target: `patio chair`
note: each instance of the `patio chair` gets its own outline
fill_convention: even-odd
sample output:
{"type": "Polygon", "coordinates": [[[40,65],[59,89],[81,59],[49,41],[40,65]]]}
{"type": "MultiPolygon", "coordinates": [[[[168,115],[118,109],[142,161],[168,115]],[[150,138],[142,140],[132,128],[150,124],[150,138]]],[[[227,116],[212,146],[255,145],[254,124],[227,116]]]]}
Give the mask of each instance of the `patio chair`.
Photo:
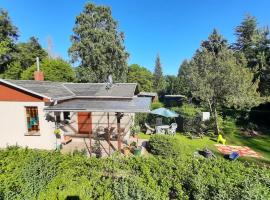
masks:
{"type": "Polygon", "coordinates": [[[156,126],[161,126],[162,124],[162,118],[156,118],[156,126]]]}
{"type": "Polygon", "coordinates": [[[168,134],[173,135],[177,134],[176,133],[177,125],[176,123],[172,123],[169,129],[168,130],[168,134]]]}
{"type": "Polygon", "coordinates": [[[222,143],[224,146],[226,142],[226,139],[223,138],[221,134],[219,134],[217,140],[218,144],[219,142],[222,143]]]}
{"type": "Polygon", "coordinates": [[[155,131],[155,129],[151,127],[146,123],[145,124],[146,130],[146,134],[153,134],[155,131]]]}

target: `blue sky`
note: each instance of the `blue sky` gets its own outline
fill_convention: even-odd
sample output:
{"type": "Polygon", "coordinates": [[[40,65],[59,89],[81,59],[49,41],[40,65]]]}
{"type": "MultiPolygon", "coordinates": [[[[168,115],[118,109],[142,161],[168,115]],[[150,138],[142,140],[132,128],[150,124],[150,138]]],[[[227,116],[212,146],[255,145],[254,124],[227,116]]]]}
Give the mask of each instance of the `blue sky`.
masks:
{"type": "MultiPolygon", "coordinates": [[[[165,74],[177,74],[180,63],[186,58],[191,58],[195,51],[199,46],[202,40],[206,39],[211,31],[216,27],[231,43],[235,39],[233,30],[241,21],[248,12],[256,17],[261,25],[270,25],[270,0],[166,0],[94,0],[93,2],[100,5],[109,5],[112,9],[113,16],[119,23],[120,30],[124,32],[126,37],[125,46],[130,54],[129,63],[137,63],[153,71],[156,54],[159,53],[162,61],[163,69],[165,74]]],[[[76,16],[82,11],[84,4],[89,1],[81,0],[0,0],[0,7],[8,10],[14,24],[19,28],[20,34],[19,41],[26,41],[30,36],[34,36],[38,37],[43,47],[47,49],[47,41],[48,37],[52,38],[54,46],[53,47],[54,52],[67,60],[69,59],[67,51],[71,44],[70,39],[76,16]]]]}

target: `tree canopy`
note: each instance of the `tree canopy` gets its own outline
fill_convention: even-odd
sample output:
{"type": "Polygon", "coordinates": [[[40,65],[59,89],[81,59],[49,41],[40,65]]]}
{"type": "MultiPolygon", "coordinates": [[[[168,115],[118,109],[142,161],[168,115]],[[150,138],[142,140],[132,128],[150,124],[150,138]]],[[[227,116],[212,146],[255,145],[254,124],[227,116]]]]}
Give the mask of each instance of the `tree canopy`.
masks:
{"type": "Polygon", "coordinates": [[[130,83],[137,83],[139,91],[150,92],[153,90],[153,86],[152,82],[153,76],[151,72],[147,69],[144,67],[142,67],[137,64],[133,64],[129,66],[128,71],[127,81],[130,83]]]}
{"type": "Polygon", "coordinates": [[[12,58],[12,52],[16,51],[15,50],[15,43],[18,37],[18,30],[16,26],[14,26],[8,14],[8,12],[0,8],[0,75],[7,69],[7,65],[11,62],[12,58]]]}
{"type": "MultiPolygon", "coordinates": [[[[50,81],[67,82],[71,82],[75,80],[75,74],[74,70],[69,63],[59,58],[55,58],[57,59],[45,59],[40,63],[40,67],[41,69],[44,73],[44,79],[50,81]]],[[[36,71],[36,66],[34,65],[22,72],[21,78],[26,80],[30,80],[34,79],[34,71],[36,71]]]]}
{"type": "Polygon", "coordinates": [[[255,75],[254,80],[260,80],[259,86],[259,90],[261,94],[265,96],[269,96],[270,94],[269,83],[270,85],[270,44],[269,31],[267,27],[259,28],[258,27],[257,19],[251,15],[247,15],[241,23],[240,25],[236,27],[235,32],[237,39],[236,43],[233,44],[233,49],[237,52],[243,53],[248,62],[247,65],[248,68],[252,69],[255,75]]]}
{"type": "Polygon", "coordinates": [[[219,35],[215,29],[206,41],[202,42],[201,48],[197,51],[190,63],[190,71],[188,75],[190,80],[191,91],[193,96],[208,104],[214,116],[216,123],[216,134],[219,130],[217,123],[217,107],[220,106],[232,107],[238,109],[250,108],[260,103],[258,90],[258,82],[253,82],[254,76],[250,69],[249,69],[244,65],[245,61],[239,61],[232,50],[229,49],[227,44],[221,35],[219,35]],[[217,48],[209,48],[209,43],[211,47],[219,47],[217,48]]]}
{"type": "Polygon", "coordinates": [[[114,80],[121,82],[126,81],[127,69],[128,71],[127,62],[128,54],[125,49],[124,44],[124,34],[118,30],[118,24],[112,17],[111,10],[109,7],[101,6],[97,6],[91,3],[87,3],[84,8],[83,12],[78,16],[76,18],[74,29],[73,28],[74,33],[71,38],[72,44],[69,50],[73,62],[79,62],[79,66],[77,70],[78,81],[83,82],[104,82],[104,79],[110,74],[112,74],[114,80]]]}

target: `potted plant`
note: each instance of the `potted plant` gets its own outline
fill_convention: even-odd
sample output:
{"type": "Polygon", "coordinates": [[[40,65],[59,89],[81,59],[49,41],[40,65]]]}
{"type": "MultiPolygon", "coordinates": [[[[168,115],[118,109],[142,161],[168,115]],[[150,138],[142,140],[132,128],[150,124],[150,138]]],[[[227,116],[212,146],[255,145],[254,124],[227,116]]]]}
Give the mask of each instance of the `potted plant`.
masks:
{"type": "Polygon", "coordinates": [[[60,139],[61,137],[60,132],[61,134],[61,130],[58,128],[59,129],[55,129],[54,132],[55,135],[57,139],[60,139]]]}
{"type": "Polygon", "coordinates": [[[56,129],[55,128],[54,133],[56,137],[56,149],[59,150],[62,148],[61,139],[61,131],[58,127],[58,129],[56,129]]]}

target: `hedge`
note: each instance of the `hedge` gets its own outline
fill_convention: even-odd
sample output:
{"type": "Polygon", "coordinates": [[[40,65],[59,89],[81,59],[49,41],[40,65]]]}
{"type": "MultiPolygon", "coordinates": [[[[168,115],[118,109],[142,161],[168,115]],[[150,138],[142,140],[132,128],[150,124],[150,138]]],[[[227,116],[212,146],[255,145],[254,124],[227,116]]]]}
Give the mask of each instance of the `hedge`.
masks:
{"type": "Polygon", "coordinates": [[[0,150],[0,199],[69,199],[170,199],[269,199],[270,195],[270,172],[268,168],[260,167],[253,165],[236,161],[230,162],[223,159],[208,160],[199,158],[192,158],[184,159],[177,157],[169,157],[165,158],[158,156],[138,157],[120,157],[116,155],[105,159],[87,158],[80,155],[62,155],[56,152],[42,151],[17,148],[10,148],[6,150],[0,150]]]}

